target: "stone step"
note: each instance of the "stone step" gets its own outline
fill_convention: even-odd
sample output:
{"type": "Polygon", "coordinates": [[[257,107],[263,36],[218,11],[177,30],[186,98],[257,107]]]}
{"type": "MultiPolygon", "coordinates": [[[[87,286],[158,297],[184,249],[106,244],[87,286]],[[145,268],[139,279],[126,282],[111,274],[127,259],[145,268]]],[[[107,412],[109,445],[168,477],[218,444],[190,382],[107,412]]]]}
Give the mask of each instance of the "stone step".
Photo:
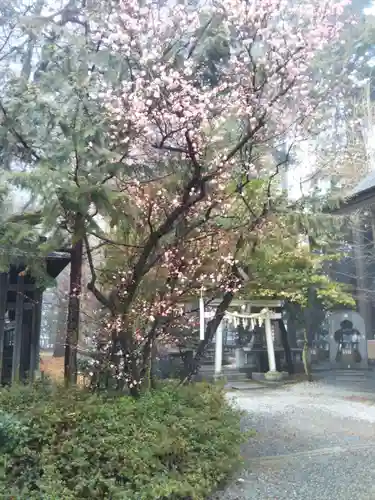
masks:
{"type": "Polygon", "coordinates": [[[355,377],[351,378],[345,377],[338,377],[330,380],[333,382],[348,383],[354,383],[363,382],[367,380],[364,378],[355,377]]]}
{"type": "Polygon", "coordinates": [[[329,377],[332,381],[341,382],[361,382],[366,380],[368,378],[363,374],[340,374],[329,377]]]}
{"type": "MultiPolygon", "coordinates": [[[[222,370],[221,376],[229,381],[244,381],[249,380],[247,374],[245,373],[240,372],[237,370],[223,369],[225,370],[222,370]]],[[[211,379],[215,378],[215,372],[214,370],[210,370],[204,369],[205,370],[200,370],[199,375],[201,377],[205,379],[211,379]]]]}
{"type": "Polygon", "coordinates": [[[337,370],[333,372],[332,371],[332,376],[337,377],[342,377],[353,378],[357,377],[362,378],[366,377],[366,372],[362,371],[352,370],[337,370]]]}
{"type": "MultiPolygon", "coordinates": [[[[224,371],[224,369],[221,373],[222,376],[230,377],[237,376],[235,377],[240,376],[244,378],[247,378],[247,375],[248,374],[237,371],[224,371]]],[[[202,375],[215,375],[215,371],[213,370],[201,370],[198,372],[202,375]]]]}
{"type": "Polygon", "coordinates": [[[268,388],[265,384],[260,384],[249,379],[245,381],[230,381],[226,383],[225,387],[230,390],[248,391],[261,390],[263,391],[268,388]]]}

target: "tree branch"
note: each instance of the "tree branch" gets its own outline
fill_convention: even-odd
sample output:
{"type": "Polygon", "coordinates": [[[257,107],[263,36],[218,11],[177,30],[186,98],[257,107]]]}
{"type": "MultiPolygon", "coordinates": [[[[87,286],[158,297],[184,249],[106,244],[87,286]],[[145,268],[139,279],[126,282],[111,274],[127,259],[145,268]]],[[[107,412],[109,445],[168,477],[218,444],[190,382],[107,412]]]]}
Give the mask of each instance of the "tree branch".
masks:
{"type": "Polygon", "coordinates": [[[100,291],[95,285],[96,284],[97,276],[94,265],[91,250],[86,232],[85,232],[83,237],[85,245],[87,258],[91,274],[91,279],[87,286],[88,290],[92,292],[93,294],[100,303],[106,307],[113,313],[114,311],[113,305],[107,297],[102,293],[100,291]]]}
{"type": "Polygon", "coordinates": [[[26,151],[28,151],[31,156],[33,156],[36,161],[40,161],[41,159],[40,155],[39,154],[35,152],[35,150],[31,148],[21,134],[17,132],[17,130],[10,124],[11,120],[8,116],[7,112],[2,102],[0,100],[0,109],[5,119],[5,124],[9,123],[8,124],[8,128],[9,130],[13,135],[21,144],[26,151]]]}

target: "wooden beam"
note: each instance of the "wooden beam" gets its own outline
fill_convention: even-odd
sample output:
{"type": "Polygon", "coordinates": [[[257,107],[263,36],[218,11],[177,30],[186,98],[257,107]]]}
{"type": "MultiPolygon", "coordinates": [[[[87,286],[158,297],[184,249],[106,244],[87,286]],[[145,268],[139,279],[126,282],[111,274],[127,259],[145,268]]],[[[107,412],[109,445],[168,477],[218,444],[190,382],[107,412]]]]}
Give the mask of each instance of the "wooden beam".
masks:
{"type": "MultiPolygon", "coordinates": [[[[34,284],[24,284],[24,289],[23,287],[24,292],[29,291],[34,291],[36,287],[36,285],[34,284]]],[[[13,283],[8,285],[8,290],[11,291],[17,291],[17,287],[18,285],[13,283]]]]}
{"type": "Polygon", "coordinates": [[[18,276],[17,283],[18,285],[17,290],[16,303],[15,322],[14,341],[13,346],[12,369],[12,383],[16,383],[20,381],[20,368],[21,352],[21,348],[23,333],[23,320],[24,292],[24,276],[18,276]]]}
{"type": "Polygon", "coordinates": [[[38,289],[34,291],[33,304],[32,327],[31,333],[30,346],[30,360],[29,373],[30,381],[33,382],[35,378],[35,372],[39,367],[39,350],[40,334],[41,320],[42,298],[42,291],[38,289]]]}
{"type": "Polygon", "coordinates": [[[4,352],[4,342],[5,320],[7,304],[7,294],[9,281],[9,277],[8,273],[1,273],[0,276],[0,385],[2,381],[3,360],[4,352]]]}

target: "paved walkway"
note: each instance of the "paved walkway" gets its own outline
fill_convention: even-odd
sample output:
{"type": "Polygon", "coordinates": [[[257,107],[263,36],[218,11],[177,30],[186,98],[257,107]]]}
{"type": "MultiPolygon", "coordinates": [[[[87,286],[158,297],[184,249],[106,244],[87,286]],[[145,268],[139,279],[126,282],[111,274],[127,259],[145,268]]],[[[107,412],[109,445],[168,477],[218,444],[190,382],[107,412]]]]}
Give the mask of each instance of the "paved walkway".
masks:
{"type": "Polygon", "coordinates": [[[305,383],[283,388],[234,392],[229,395],[248,413],[243,422],[244,429],[253,427],[258,433],[244,446],[245,469],[238,479],[215,498],[221,500],[289,500],[293,499],[308,500],[375,500],[375,382],[373,394],[369,393],[370,382],[366,381],[365,389],[356,383],[355,390],[346,382],[327,380],[310,384],[305,383]]]}

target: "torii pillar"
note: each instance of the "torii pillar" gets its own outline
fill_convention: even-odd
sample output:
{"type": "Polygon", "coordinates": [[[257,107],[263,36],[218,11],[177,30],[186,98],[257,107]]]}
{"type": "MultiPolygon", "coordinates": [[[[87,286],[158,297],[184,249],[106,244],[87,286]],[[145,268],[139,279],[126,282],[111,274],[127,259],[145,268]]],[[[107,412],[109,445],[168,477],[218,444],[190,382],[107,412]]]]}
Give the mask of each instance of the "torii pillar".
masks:
{"type": "Polygon", "coordinates": [[[271,319],[278,319],[282,316],[278,313],[271,314],[269,310],[266,310],[264,318],[265,326],[265,330],[267,349],[268,358],[269,366],[269,372],[277,372],[276,366],[276,362],[274,346],[271,323],[271,319]]]}

